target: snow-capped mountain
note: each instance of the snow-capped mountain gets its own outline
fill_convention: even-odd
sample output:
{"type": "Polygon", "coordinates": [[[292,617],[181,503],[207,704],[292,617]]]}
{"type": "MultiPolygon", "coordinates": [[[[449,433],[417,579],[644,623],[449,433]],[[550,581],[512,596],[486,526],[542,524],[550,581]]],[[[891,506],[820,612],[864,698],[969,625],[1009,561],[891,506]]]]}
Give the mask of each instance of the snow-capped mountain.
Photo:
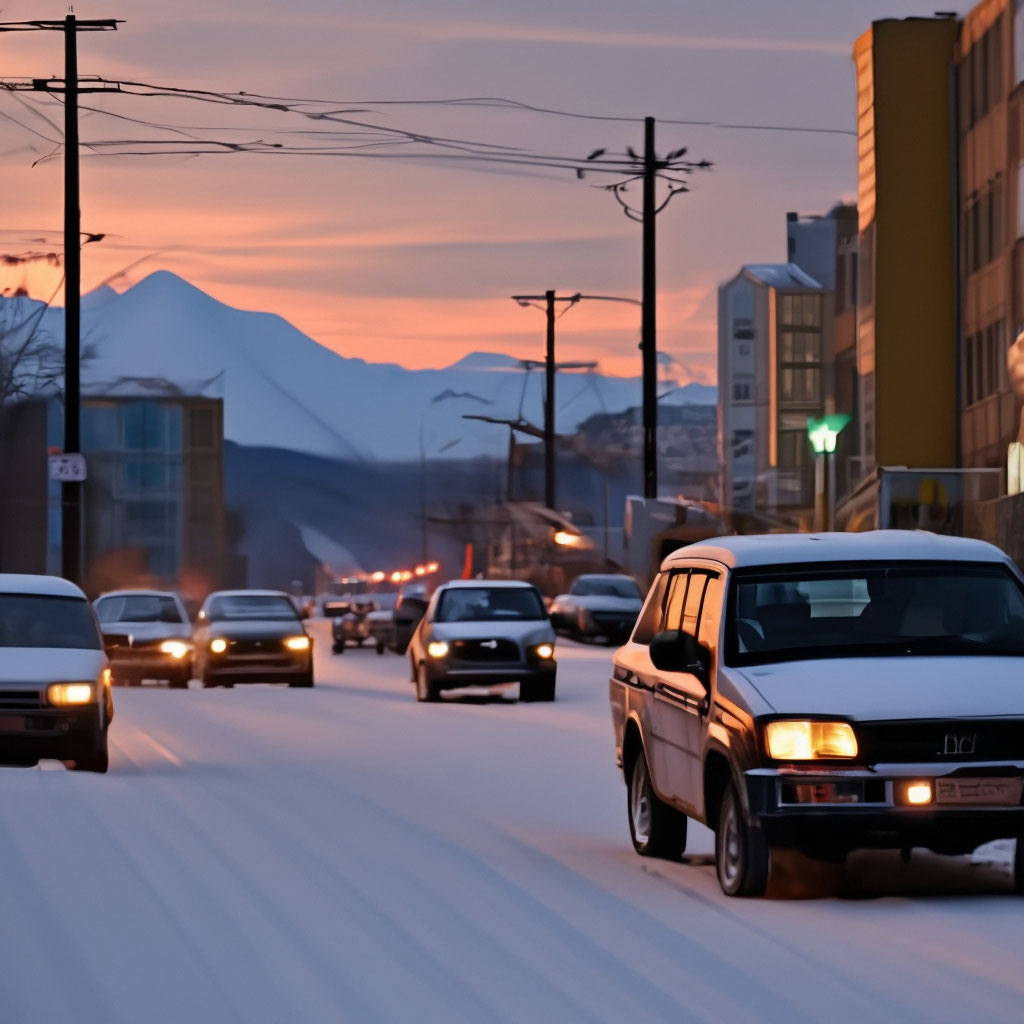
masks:
{"type": "MultiPolygon", "coordinates": [[[[319,344],[277,315],[237,310],[218,301],[170,272],[158,271],[121,294],[105,286],[83,298],[83,337],[95,354],[83,368],[83,385],[92,392],[121,390],[132,377],[167,381],[185,391],[225,398],[225,437],[240,444],[283,448],[336,457],[396,460],[502,454],[507,444],[506,428],[462,418],[465,413],[516,419],[522,398],[522,418],[541,424],[543,375],[535,372],[526,380],[513,357],[475,352],[444,369],[418,370],[341,356],[319,344]]],[[[564,374],[558,378],[558,431],[570,432],[596,411],[618,412],[640,404],[640,379],[564,374]]],[[[664,402],[710,404],[716,400],[715,388],[689,383],[665,396],[664,402]]],[[[63,311],[56,307],[45,313],[44,326],[59,342],[63,333],[63,311]]]]}

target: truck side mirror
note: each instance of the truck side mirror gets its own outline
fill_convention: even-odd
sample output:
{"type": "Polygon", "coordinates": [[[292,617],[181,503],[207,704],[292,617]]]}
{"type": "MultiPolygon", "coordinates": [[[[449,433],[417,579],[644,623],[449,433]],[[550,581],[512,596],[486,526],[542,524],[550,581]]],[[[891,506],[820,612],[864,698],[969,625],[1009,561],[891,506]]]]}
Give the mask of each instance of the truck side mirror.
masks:
{"type": "Polygon", "coordinates": [[[649,645],[649,651],[652,662],[656,668],[662,671],[688,673],[694,675],[707,687],[709,682],[708,677],[708,658],[707,653],[692,634],[682,630],[671,630],[657,633],[652,638],[649,645]]]}

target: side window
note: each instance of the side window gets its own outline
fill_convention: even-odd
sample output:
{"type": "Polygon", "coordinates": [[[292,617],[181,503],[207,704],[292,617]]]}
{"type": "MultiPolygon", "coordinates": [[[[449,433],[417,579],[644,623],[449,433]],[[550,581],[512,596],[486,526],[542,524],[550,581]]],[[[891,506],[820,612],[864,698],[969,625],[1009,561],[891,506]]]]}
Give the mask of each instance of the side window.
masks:
{"type": "Polygon", "coordinates": [[[662,627],[662,610],[669,574],[661,573],[655,581],[640,615],[632,637],[632,642],[639,644],[648,644],[655,633],[659,632],[662,627]]]}
{"type": "Polygon", "coordinates": [[[717,646],[720,632],[721,618],[723,613],[724,585],[721,576],[709,576],[703,599],[700,615],[697,636],[700,642],[712,648],[717,646]]]}
{"type": "Polygon", "coordinates": [[[697,636],[698,621],[708,579],[708,575],[704,573],[694,572],[691,575],[684,608],[681,628],[692,635],[697,636]]]}
{"type": "Polygon", "coordinates": [[[672,572],[670,579],[664,619],[663,630],[676,630],[680,628],[686,599],[689,570],[672,572]]]}

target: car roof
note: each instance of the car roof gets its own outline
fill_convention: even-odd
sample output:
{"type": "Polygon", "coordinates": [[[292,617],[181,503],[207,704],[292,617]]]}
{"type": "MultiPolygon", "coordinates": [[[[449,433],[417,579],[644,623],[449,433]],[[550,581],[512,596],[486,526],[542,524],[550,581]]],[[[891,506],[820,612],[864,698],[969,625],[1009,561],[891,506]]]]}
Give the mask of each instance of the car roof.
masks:
{"type": "Polygon", "coordinates": [[[923,531],[882,530],[862,533],[774,534],[732,536],[709,539],[680,548],[665,558],[662,569],[681,565],[698,558],[717,561],[730,568],[808,563],[887,561],[949,561],[1006,563],[1010,560],[999,548],[986,542],[967,538],[945,536],[923,531]]]}
{"type": "Polygon", "coordinates": [[[179,597],[175,592],[147,589],[125,589],[103,592],[96,600],[98,601],[108,597],[139,596],[166,597],[176,599],[179,597]]]}
{"type": "Polygon", "coordinates": [[[536,589],[533,584],[526,581],[501,579],[467,580],[448,580],[441,588],[449,589],[472,588],[509,588],[536,589]]]}
{"type": "Polygon", "coordinates": [[[72,582],[55,576],[20,574],[0,574],[0,593],[45,596],[54,596],[78,598],[86,601],[86,596],[82,590],[72,582]]]}
{"type": "Polygon", "coordinates": [[[633,577],[624,573],[585,573],[577,576],[574,580],[626,580],[633,581],[633,577]]]}
{"type": "Polygon", "coordinates": [[[290,600],[289,596],[286,592],[271,590],[249,589],[239,589],[235,590],[224,590],[212,592],[209,594],[206,600],[216,597],[252,596],[265,597],[283,597],[290,600]]]}

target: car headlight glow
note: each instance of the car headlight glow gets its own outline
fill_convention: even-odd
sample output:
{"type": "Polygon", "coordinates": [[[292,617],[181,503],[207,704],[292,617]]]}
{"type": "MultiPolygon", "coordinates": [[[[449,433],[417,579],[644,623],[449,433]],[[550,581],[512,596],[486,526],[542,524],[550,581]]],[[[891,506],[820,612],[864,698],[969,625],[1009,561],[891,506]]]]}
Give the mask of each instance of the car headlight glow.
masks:
{"type": "Polygon", "coordinates": [[[49,703],[60,706],[89,704],[95,700],[95,686],[90,683],[60,683],[49,685],[47,693],[49,703]]]}
{"type": "Polygon", "coordinates": [[[189,645],[179,640],[166,640],[160,644],[160,651],[178,660],[183,658],[189,653],[189,645]]]}
{"type": "Polygon", "coordinates": [[[215,638],[210,643],[210,649],[212,653],[219,654],[223,653],[227,650],[228,644],[226,640],[222,638],[215,638]]]}
{"type": "Polygon", "coordinates": [[[431,641],[427,647],[427,652],[430,657],[435,658],[442,658],[446,656],[449,650],[449,644],[443,641],[431,641]]]}
{"type": "Polygon", "coordinates": [[[284,642],[286,648],[293,651],[302,651],[310,649],[310,640],[308,636],[295,636],[287,638],[284,642]]]}
{"type": "Polygon", "coordinates": [[[769,722],[766,727],[767,748],[771,759],[786,761],[803,761],[821,759],[840,759],[855,758],[858,753],[858,744],[852,727],[844,722],[784,720],[769,722]]]}
{"type": "Polygon", "coordinates": [[[554,654],[554,645],[547,643],[542,643],[534,648],[535,653],[538,658],[545,660],[553,658],[554,654]]]}

